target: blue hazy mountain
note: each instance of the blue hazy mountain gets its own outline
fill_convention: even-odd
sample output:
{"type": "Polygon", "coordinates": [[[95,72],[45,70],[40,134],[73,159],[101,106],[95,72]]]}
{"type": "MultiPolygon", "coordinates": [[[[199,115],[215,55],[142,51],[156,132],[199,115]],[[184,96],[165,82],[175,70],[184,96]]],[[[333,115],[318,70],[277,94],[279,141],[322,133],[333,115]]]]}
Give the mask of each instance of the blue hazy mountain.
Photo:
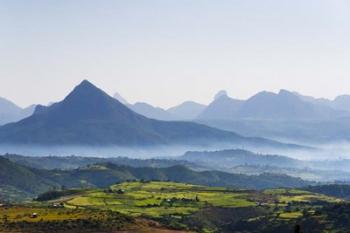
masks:
{"type": "Polygon", "coordinates": [[[141,145],[182,144],[204,144],[220,142],[261,144],[266,146],[277,145],[281,146],[282,144],[263,139],[255,138],[246,138],[233,133],[216,129],[199,124],[187,122],[169,122],[150,119],[136,113],[89,82],[85,80],[80,84],[62,101],[47,107],[43,106],[37,106],[35,113],[31,116],[16,123],[13,123],[0,127],[0,143],[10,143],[52,145],[72,144],[77,145],[120,145],[124,146],[141,145]]]}
{"type": "Polygon", "coordinates": [[[313,99],[310,97],[302,96],[282,89],[279,93],[265,92],[267,91],[260,92],[246,100],[237,100],[229,97],[225,94],[222,94],[215,98],[214,100],[200,115],[197,119],[204,120],[236,120],[240,119],[259,120],[302,120],[300,119],[317,120],[332,119],[350,116],[349,112],[340,109],[337,109],[328,104],[326,100],[322,99],[313,99]]]}
{"type": "Polygon", "coordinates": [[[327,106],[332,108],[335,109],[346,111],[350,111],[350,95],[340,95],[336,97],[336,98],[332,100],[324,98],[316,98],[309,96],[302,95],[296,92],[292,92],[296,95],[302,99],[302,100],[316,104],[327,106]]]}
{"type": "Polygon", "coordinates": [[[350,111],[350,95],[341,95],[337,97],[332,101],[331,107],[332,106],[333,108],[342,109],[340,110],[350,111]]]}
{"type": "Polygon", "coordinates": [[[31,115],[34,111],[35,105],[33,105],[23,109],[12,102],[4,98],[0,98],[0,125],[7,124],[5,123],[15,122],[20,120],[31,115]]]}
{"type": "Polygon", "coordinates": [[[201,113],[197,118],[201,120],[211,120],[215,119],[222,120],[233,119],[237,117],[240,108],[244,102],[244,101],[232,98],[227,95],[226,91],[221,91],[215,95],[214,100],[214,101],[207,106],[201,113]]]}
{"type": "Polygon", "coordinates": [[[181,119],[163,109],[159,107],[155,107],[147,103],[143,102],[138,102],[132,105],[127,105],[130,109],[137,113],[152,119],[167,121],[178,120],[180,120],[181,119]]]}
{"type": "Polygon", "coordinates": [[[309,96],[305,96],[298,93],[282,90],[278,93],[266,92],[260,92],[246,100],[240,101],[236,100],[224,95],[212,102],[197,119],[200,122],[216,128],[236,132],[242,135],[259,137],[276,138],[296,142],[318,142],[346,140],[350,140],[349,132],[350,128],[350,113],[347,109],[348,99],[346,96],[339,97],[334,100],[330,100],[322,98],[316,98],[309,96]]]}
{"type": "Polygon", "coordinates": [[[115,93],[113,97],[123,104],[125,105],[132,110],[137,113],[152,119],[168,121],[176,120],[180,120],[181,119],[163,109],[159,107],[155,107],[147,103],[143,102],[136,102],[135,104],[131,104],[124,98],[118,93],[115,93]]]}
{"type": "Polygon", "coordinates": [[[167,111],[180,119],[187,120],[192,120],[198,117],[202,111],[206,108],[206,105],[200,104],[193,101],[186,101],[181,104],[168,109],[167,111]]]}
{"type": "Polygon", "coordinates": [[[261,92],[247,100],[242,106],[239,111],[238,117],[241,118],[266,119],[290,119],[294,120],[303,119],[333,119],[337,117],[342,117],[350,114],[344,111],[334,109],[325,105],[320,104],[316,104],[309,102],[304,101],[293,93],[285,90],[282,90],[277,94],[269,92],[261,92]]]}

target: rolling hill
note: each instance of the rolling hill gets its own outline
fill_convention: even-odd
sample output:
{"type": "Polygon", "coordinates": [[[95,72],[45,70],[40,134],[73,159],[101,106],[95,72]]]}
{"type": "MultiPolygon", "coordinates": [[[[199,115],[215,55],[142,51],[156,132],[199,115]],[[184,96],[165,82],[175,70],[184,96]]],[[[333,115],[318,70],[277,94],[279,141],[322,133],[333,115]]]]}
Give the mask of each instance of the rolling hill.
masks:
{"type": "MultiPolygon", "coordinates": [[[[64,186],[69,188],[92,187],[98,187],[103,188],[112,184],[129,180],[169,180],[179,182],[184,182],[194,184],[214,186],[237,187],[241,188],[260,189],[278,187],[304,187],[313,183],[284,175],[265,174],[254,176],[250,176],[238,174],[233,174],[217,171],[208,171],[198,172],[181,165],[177,165],[168,167],[133,167],[120,165],[109,163],[92,164],[77,169],[65,170],[53,169],[55,170],[38,169],[29,167],[13,162],[6,158],[0,156],[0,189],[4,194],[9,190],[14,190],[14,193],[26,193],[28,198],[43,192],[64,186]]],[[[11,195],[2,198],[6,198],[10,199],[11,195]]]]}

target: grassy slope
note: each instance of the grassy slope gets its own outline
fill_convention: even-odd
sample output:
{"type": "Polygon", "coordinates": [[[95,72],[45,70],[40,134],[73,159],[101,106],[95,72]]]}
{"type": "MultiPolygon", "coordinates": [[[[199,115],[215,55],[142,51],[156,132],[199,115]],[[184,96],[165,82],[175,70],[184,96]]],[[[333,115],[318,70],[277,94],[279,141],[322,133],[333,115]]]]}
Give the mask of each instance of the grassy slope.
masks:
{"type": "MultiPolygon", "coordinates": [[[[114,185],[105,190],[97,189],[84,190],[80,193],[48,202],[36,203],[24,206],[0,209],[0,221],[4,222],[4,216],[7,215],[7,221],[17,223],[36,221],[40,219],[45,223],[58,222],[69,219],[88,219],[92,221],[97,218],[103,223],[107,223],[110,216],[118,212],[123,214],[113,218],[118,219],[129,218],[122,221],[117,221],[115,227],[119,229],[136,226],[141,219],[152,219],[162,223],[173,229],[193,230],[199,232],[236,232],[231,229],[238,229],[243,226],[248,229],[255,225],[250,232],[256,232],[261,229],[267,228],[267,232],[277,232],[270,229],[288,229],[306,214],[314,215],[316,210],[320,205],[341,204],[341,200],[323,195],[295,189],[273,189],[262,191],[233,190],[172,182],[128,182],[114,185]],[[63,202],[66,207],[61,209],[47,208],[56,202],[63,202]],[[28,216],[33,212],[39,213],[39,219],[32,219],[28,216]],[[125,221],[129,223],[125,226],[125,221]],[[266,220],[269,224],[264,223],[266,220]]],[[[325,217],[318,218],[322,223],[326,222],[325,217]]],[[[150,229],[148,224],[145,231],[138,232],[146,232],[150,229]]],[[[72,226],[80,225],[75,221],[72,226]]],[[[108,224],[100,227],[112,227],[108,224]]],[[[161,229],[155,228],[154,233],[161,229]]]]}
{"type": "Polygon", "coordinates": [[[112,210],[134,216],[144,215],[150,217],[158,217],[170,214],[177,215],[189,214],[209,206],[214,207],[234,208],[245,207],[256,207],[258,203],[263,203],[270,206],[275,206],[277,201],[279,206],[286,206],[288,202],[311,202],[315,200],[333,203],[339,202],[341,200],[323,195],[292,189],[273,189],[262,192],[242,190],[232,190],[221,188],[210,187],[179,183],[167,182],[129,182],[111,186],[111,190],[91,190],[79,195],[75,196],[66,202],[66,206],[72,208],[80,207],[99,208],[112,210]],[[118,190],[123,190],[123,193],[118,193],[118,190]]]}

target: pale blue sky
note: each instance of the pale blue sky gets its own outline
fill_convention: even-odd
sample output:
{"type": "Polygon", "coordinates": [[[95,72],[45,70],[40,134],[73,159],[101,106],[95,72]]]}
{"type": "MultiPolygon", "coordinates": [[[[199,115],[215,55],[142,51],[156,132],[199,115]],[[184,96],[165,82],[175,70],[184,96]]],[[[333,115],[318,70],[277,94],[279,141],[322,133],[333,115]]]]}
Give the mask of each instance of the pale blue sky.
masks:
{"type": "Polygon", "coordinates": [[[22,106],[34,103],[45,103],[62,99],[71,89],[83,79],[88,79],[112,95],[116,90],[131,102],[142,100],[158,106],[168,107],[189,99],[204,103],[210,102],[214,94],[221,89],[226,89],[230,95],[239,98],[245,98],[261,90],[277,91],[282,88],[298,91],[305,94],[332,98],[339,94],[350,93],[350,1],[342,0],[213,0],[126,0],[122,1],[54,0],[33,1],[29,0],[0,0],[0,95],[12,100],[22,106]]]}

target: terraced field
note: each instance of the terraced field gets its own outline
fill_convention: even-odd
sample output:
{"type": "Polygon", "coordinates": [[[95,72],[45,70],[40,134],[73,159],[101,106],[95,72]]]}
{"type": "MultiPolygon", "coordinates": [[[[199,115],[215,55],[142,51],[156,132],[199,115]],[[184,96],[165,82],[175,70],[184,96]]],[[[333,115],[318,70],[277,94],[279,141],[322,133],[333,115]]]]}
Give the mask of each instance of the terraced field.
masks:
{"type": "MultiPolygon", "coordinates": [[[[0,222],[8,228],[0,228],[0,232],[9,232],[3,230],[24,226],[30,225],[29,229],[34,226],[44,229],[53,224],[62,228],[62,232],[69,232],[69,229],[80,229],[82,225],[93,226],[101,232],[119,232],[115,230],[139,229],[130,232],[165,232],[164,226],[171,230],[180,230],[184,232],[236,232],[231,230],[244,226],[244,230],[252,228],[249,232],[261,232],[255,230],[267,228],[264,232],[275,232],[274,229],[285,229],[285,232],[292,232],[294,225],[301,221],[312,219],[324,228],[331,227],[333,223],[327,219],[327,215],[318,213],[324,205],[342,205],[343,201],[340,199],[296,189],[272,189],[263,191],[235,190],[170,182],[155,182],[128,182],[114,185],[105,189],[78,190],[72,194],[41,202],[33,202],[20,206],[0,207],[0,222]],[[37,213],[38,217],[33,218],[32,213],[37,213]],[[66,224],[70,226],[67,230],[66,224]]],[[[41,232],[35,227],[36,232],[41,232]]]]}
{"type": "Polygon", "coordinates": [[[174,215],[178,214],[180,215],[193,213],[206,206],[229,207],[244,207],[256,205],[254,201],[250,200],[249,192],[245,191],[232,191],[221,188],[214,188],[185,184],[169,182],[132,182],[130,183],[125,183],[112,186],[107,190],[97,190],[89,191],[83,194],[73,198],[65,203],[68,208],[86,207],[111,210],[134,216],[145,216],[158,217],[171,214],[174,215]]]}

